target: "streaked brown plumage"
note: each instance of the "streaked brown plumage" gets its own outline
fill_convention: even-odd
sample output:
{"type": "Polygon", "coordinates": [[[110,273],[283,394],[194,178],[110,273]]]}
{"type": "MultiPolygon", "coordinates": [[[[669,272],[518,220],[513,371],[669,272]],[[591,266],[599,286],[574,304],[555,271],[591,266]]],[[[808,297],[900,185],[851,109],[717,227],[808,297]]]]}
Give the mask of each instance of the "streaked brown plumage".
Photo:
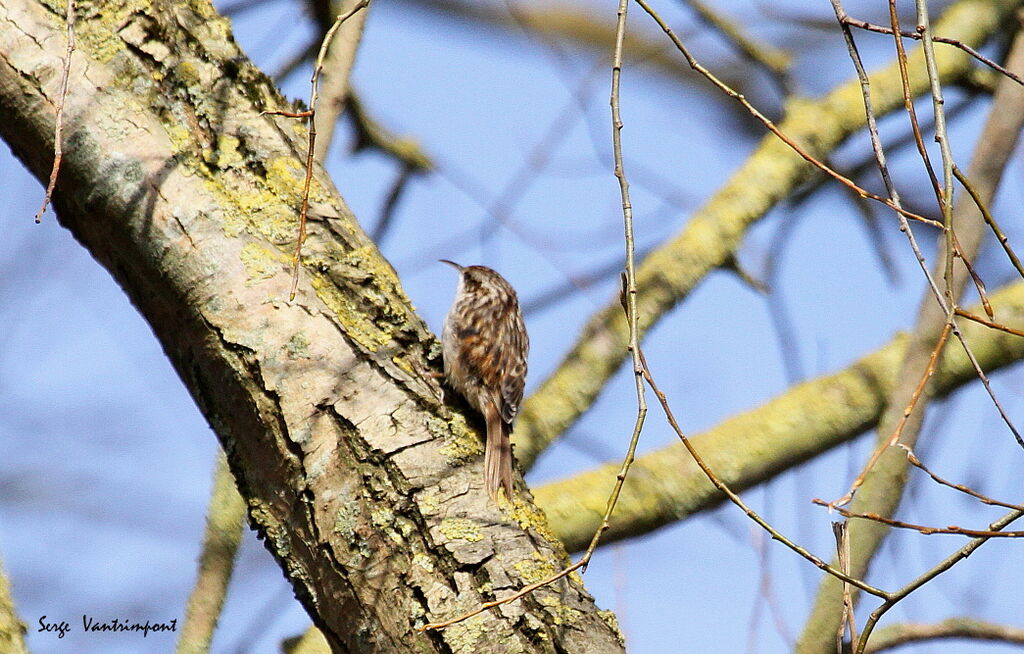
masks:
{"type": "Polygon", "coordinates": [[[445,375],[448,381],[485,419],[487,430],[485,454],[485,485],[491,497],[496,497],[498,488],[503,487],[508,498],[512,499],[512,458],[510,438],[513,423],[522,400],[526,377],[529,343],[516,293],[509,283],[495,271],[483,266],[464,266],[442,259],[460,271],[460,281],[454,302],[445,320],[442,336],[445,375]]]}

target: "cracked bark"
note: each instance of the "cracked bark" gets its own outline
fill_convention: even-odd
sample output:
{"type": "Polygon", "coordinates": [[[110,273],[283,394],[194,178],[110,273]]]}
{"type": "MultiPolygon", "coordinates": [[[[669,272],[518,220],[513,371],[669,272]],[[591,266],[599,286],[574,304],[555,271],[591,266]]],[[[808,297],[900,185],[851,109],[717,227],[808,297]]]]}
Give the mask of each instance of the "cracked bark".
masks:
{"type": "MultiPolygon", "coordinates": [[[[394,272],[362,231],[321,168],[314,175],[310,229],[298,296],[290,303],[288,262],[296,227],[305,143],[304,127],[286,119],[260,116],[260,111],[287,108],[268,79],[246,59],[231,39],[229,25],[204,2],[125,2],[80,6],[78,38],[66,108],[65,155],[54,199],[60,222],[108,269],[148,322],[180,376],[221,440],[249,511],[249,517],[335,652],[622,652],[622,644],[611,615],[598,610],[577,577],[437,634],[419,634],[415,627],[429,620],[443,619],[534,580],[565,562],[566,554],[525,492],[513,506],[494,507],[482,489],[481,444],[475,424],[442,403],[421,371],[438,369],[438,344],[408,303],[394,272]]],[[[0,136],[40,180],[50,172],[55,105],[64,46],[62,9],[29,0],[13,0],[0,7],[0,136]]]]}

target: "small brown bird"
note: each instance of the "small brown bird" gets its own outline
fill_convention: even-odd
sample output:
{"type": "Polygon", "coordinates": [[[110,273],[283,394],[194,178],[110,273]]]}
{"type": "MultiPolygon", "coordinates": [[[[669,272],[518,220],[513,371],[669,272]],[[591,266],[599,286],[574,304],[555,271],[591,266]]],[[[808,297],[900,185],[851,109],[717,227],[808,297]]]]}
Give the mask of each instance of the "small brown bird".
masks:
{"type": "Polygon", "coordinates": [[[529,342],[516,293],[509,283],[495,271],[483,266],[463,266],[447,260],[440,260],[460,270],[460,280],[455,300],[445,319],[442,336],[444,367],[446,379],[485,418],[487,430],[485,456],[485,484],[490,497],[496,497],[499,486],[504,488],[508,499],[512,499],[512,457],[510,435],[524,393],[529,342]]]}

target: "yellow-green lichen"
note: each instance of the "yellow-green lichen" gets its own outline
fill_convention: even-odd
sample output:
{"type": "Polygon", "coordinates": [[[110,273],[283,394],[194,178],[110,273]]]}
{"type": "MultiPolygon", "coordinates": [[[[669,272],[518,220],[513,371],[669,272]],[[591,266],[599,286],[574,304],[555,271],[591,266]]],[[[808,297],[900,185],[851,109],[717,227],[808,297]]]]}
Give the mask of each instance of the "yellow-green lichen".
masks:
{"type": "Polygon", "coordinates": [[[392,357],[392,362],[402,370],[411,376],[416,376],[417,372],[409,359],[409,357],[403,354],[399,354],[392,357]]]}
{"type": "Polygon", "coordinates": [[[598,617],[602,619],[605,623],[615,634],[620,644],[624,646],[625,644],[625,638],[623,633],[620,628],[616,615],[612,611],[599,609],[597,612],[598,617]]]}
{"type": "Polygon", "coordinates": [[[450,465],[454,467],[459,467],[480,456],[483,452],[483,445],[477,433],[469,428],[461,414],[452,414],[448,421],[432,416],[428,417],[427,427],[430,432],[443,440],[444,444],[440,451],[450,465]]]}
{"type": "Polygon", "coordinates": [[[380,328],[363,313],[351,300],[344,296],[334,284],[319,274],[313,274],[311,281],[312,285],[320,298],[332,311],[345,331],[346,335],[368,351],[375,352],[388,343],[392,341],[391,335],[380,328]]]}
{"type": "Polygon", "coordinates": [[[244,164],[244,158],[239,150],[240,140],[236,137],[229,134],[219,134],[217,144],[217,149],[215,153],[210,153],[210,163],[222,169],[244,164]]]}
{"type": "Polygon", "coordinates": [[[247,276],[246,285],[253,285],[275,276],[282,270],[282,265],[287,258],[281,252],[271,250],[256,243],[248,243],[242,249],[240,255],[241,261],[246,270],[247,276]]]}
{"type": "Polygon", "coordinates": [[[556,595],[549,593],[538,594],[535,598],[541,605],[545,607],[546,611],[551,617],[555,625],[566,625],[576,623],[580,615],[580,611],[564,604],[556,595]]]}
{"type": "Polygon", "coordinates": [[[480,542],[484,537],[480,530],[479,526],[473,521],[463,518],[445,518],[441,523],[438,530],[449,540],[465,540],[471,542],[480,542]]]}
{"type": "Polygon", "coordinates": [[[248,510],[251,522],[261,527],[266,541],[281,560],[290,560],[291,550],[287,531],[273,516],[260,500],[248,499],[248,510]]]}
{"type": "MultiPolygon", "coordinates": [[[[286,201],[297,206],[301,205],[304,190],[306,171],[303,163],[291,156],[279,156],[270,158],[263,162],[266,170],[266,176],[265,180],[270,190],[286,201]]],[[[310,182],[309,199],[311,203],[324,203],[333,204],[333,197],[322,186],[314,175],[310,182]]]]}
{"type": "Polygon", "coordinates": [[[355,532],[357,525],[357,518],[356,513],[351,507],[343,506],[336,511],[333,532],[339,536],[347,542],[351,542],[355,540],[355,532]]]}
{"type": "Polygon", "coordinates": [[[424,494],[419,496],[417,502],[422,512],[426,514],[436,514],[440,507],[440,502],[436,495],[430,494],[424,494]]]}
{"type": "Polygon", "coordinates": [[[126,49],[125,43],[118,32],[131,20],[131,16],[137,13],[141,15],[151,13],[151,2],[143,0],[127,0],[117,3],[84,3],[78,7],[75,29],[76,46],[86,52],[93,58],[102,63],[108,63],[117,55],[126,49]]]}
{"type": "Polygon", "coordinates": [[[452,651],[456,653],[467,653],[479,651],[478,644],[487,631],[485,628],[486,614],[481,614],[450,626],[445,630],[445,638],[452,651]]]}
{"type": "Polygon", "coordinates": [[[413,557],[412,564],[418,566],[429,572],[434,572],[434,565],[431,558],[422,553],[416,553],[413,557]]]}
{"type": "Polygon", "coordinates": [[[174,68],[174,73],[180,82],[188,86],[193,86],[200,85],[203,80],[199,69],[194,62],[186,60],[181,60],[174,68]]]}
{"type": "Polygon", "coordinates": [[[385,508],[375,510],[371,514],[371,522],[379,533],[383,533],[389,537],[393,542],[399,545],[403,545],[405,541],[402,534],[408,535],[408,528],[403,529],[401,522],[392,510],[385,508]]]}
{"type": "Polygon", "coordinates": [[[197,174],[206,175],[205,167],[200,168],[199,164],[193,160],[194,156],[198,152],[196,142],[195,134],[185,126],[183,122],[171,120],[163,122],[164,131],[170,143],[174,157],[179,164],[179,169],[183,174],[191,176],[197,174]]]}
{"type": "Polygon", "coordinates": [[[518,497],[513,500],[512,507],[512,516],[524,530],[531,530],[544,538],[562,558],[567,558],[561,543],[551,530],[544,513],[535,505],[518,497]]]}
{"type": "Polygon", "coordinates": [[[531,553],[531,558],[514,562],[513,567],[527,584],[538,582],[551,576],[558,572],[558,567],[549,559],[536,550],[531,553]]]}

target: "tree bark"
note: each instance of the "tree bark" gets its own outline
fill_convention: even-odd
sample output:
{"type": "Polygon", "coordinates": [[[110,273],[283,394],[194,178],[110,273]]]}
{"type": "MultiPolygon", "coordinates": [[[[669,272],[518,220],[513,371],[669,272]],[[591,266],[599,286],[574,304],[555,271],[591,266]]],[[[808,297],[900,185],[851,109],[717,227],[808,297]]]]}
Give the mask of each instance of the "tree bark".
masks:
{"type": "MultiPolygon", "coordinates": [[[[147,320],[186,386],[220,438],[252,522],[292,583],[296,594],[336,652],[622,652],[623,646],[612,616],[598,610],[576,577],[441,632],[418,633],[418,625],[447,618],[536,580],[566,562],[566,555],[525,491],[512,505],[494,506],[483,491],[479,424],[446,407],[426,371],[439,369],[437,342],[412,309],[391,266],[379,255],[320,167],[313,176],[311,225],[296,299],[289,302],[289,265],[301,199],[306,133],[298,121],[261,115],[262,110],[289,109],[267,78],[244,57],[231,38],[229,24],[202,1],[80,4],[65,120],[65,153],[54,199],[60,222],[108,269],[147,320]]],[[[0,7],[0,134],[35,176],[45,179],[52,163],[54,121],[65,46],[63,9],[30,0],[10,0],[0,7]]]]}

